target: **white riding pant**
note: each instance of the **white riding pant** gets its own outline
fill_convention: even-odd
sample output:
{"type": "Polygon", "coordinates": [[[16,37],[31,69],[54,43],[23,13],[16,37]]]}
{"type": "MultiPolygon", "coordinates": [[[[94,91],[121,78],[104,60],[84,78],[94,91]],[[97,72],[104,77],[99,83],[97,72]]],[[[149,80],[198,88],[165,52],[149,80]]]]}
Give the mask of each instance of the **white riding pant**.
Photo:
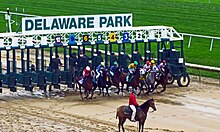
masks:
{"type": "Polygon", "coordinates": [[[132,113],[131,120],[134,120],[135,119],[136,111],[136,107],[133,105],[129,105],[133,112],[132,113]]]}
{"type": "Polygon", "coordinates": [[[100,70],[96,70],[97,76],[96,74],[96,79],[98,79],[101,73],[100,74],[101,71],[100,70]]]}
{"type": "Polygon", "coordinates": [[[111,70],[110,72],[111,76],[114,76],[114,74],[111,70]]]}
{"type": "Polygon", "coordinates": [[[133,74],[135,70],[132,68],[130,68],[128,69],[130,74],[133,74]]]}

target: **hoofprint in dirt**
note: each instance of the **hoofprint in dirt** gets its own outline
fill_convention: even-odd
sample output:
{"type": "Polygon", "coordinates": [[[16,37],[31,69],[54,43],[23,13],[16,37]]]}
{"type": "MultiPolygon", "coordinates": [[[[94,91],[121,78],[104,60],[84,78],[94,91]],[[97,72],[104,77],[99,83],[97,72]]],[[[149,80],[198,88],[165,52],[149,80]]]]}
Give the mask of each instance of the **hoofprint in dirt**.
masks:
{"type": "MultiPolygon", "coordinates": [[[[113,94],[109,97],[96,96],[96,98],[91,100],[81,100],[79,93],[73,92],[74,91],[67,93],[65,97],[56,96],[49,99],[40,95],[32,95],[34,96],[18,93],[16,94],[0,95],[0,128],[4,131],[21,131],[25,130],[36,131],[90,131],[95,132],[104,131],[109,132],[118,130],[117,125],[118,120],[115,117],[117,107],[121,105],[126,105],[128,102],[128,94],[124,97],[120,95],[115,95],[113,94]]],[[[188,88],[180,88],[175,85],[170,85],[166,92],[162,94],[153,94],[149,96],[143,95],[137,99],[140,104],[150,98],[154,97],[157,108],[158,111],[148,114],[148,118],[145,124],[145,131],[153,132],[164,131],[215,131],[219,131],[220,127],[219,125],[220,121],[220,96],[219,98],[220,91],[220,87],[216,85],[212,85],[193,81],[188,88]]],[[[137,131],[137,123],[133,123],[128,121],[124,124],[127,131],[137,131]]]]}

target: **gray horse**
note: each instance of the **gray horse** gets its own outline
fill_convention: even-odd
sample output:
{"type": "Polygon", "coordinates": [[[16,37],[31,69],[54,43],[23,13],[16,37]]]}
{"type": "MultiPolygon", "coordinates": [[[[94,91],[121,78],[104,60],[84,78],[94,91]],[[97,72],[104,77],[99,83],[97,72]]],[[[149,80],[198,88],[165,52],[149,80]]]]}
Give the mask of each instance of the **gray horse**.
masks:
{"type": "Polygon", "coordinates": [[[156,73],[155,71],[149,71],[151,72],[147,75],[146,80],[147,89],[147,93],[148,95],[150,91],[151,93],[154,88],[155,83],[156,73]]]}

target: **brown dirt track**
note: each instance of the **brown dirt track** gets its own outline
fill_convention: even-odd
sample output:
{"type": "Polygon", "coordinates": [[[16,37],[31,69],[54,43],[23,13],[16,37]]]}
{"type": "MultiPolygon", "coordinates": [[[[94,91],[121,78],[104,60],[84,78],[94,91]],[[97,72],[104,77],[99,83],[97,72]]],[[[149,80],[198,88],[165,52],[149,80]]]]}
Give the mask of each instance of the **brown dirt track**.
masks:
{"type": "MultiPolygon", "coordinates": [[[[95,132],[114,132],[118,131],[117,124],[117,120],[115,117],[115,111],[118,106],[127,104],[128,92],[125,97],[117,95],[111,94],[111,97],[102,97],[95,94],[95,99],[82,101],[79,94],[75,92],[68,92],[65,97],[56,96],[50,99],[38,98],[42,96],[24,94],[21,92],[11,94],[4,89],[4,94],[0,95],[0,131],[17,131],[15,132],[24,131],[58,131],[95,132]]],[[[162,94],[153,94],[149,96],[143,95],[136,100],[141,103],[147,99],[152,97],[155,99],[157,107],[157,111],[152,113],[148,113],[148,118],[145,127],[145,131],[152,132],[171,132],[175,131],[198,132],[204,131],[205,132],[216,132],[220,130],[220,86],[216,84],[208,84],[207,82],[219,83],[215,80],[209,79],[201,83],[195,81],[195,77],[192,77],[192,81],[188,88],[180,88],[175,84],[167,86],[170,87],[162,94]]],[[[127,120],[125,124],[126,131],[137,131],[137,123],[133,123],[127,120]]]]}

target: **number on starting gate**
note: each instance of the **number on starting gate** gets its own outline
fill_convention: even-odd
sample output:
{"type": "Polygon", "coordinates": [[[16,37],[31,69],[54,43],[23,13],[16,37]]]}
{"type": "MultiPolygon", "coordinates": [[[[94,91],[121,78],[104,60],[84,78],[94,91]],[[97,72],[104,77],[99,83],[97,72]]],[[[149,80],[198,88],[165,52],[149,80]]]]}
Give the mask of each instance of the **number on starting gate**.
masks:
{"type": "Polygon", "coordinates": [[[128,32],[124,32],[123,35],[123,41],[129,41],[129,33],[128,32]]]}
{"type": "Polygon", "coordinates": [[[98,34],[97,36],[97,40],[98,42],[102,41],[102,34],[98,34]]]}
{"type": "Polygon", "coordinates": [[[61,36],[56,36],[55,39],[55,44],[61,44],[61,36]]]}
{"type": "Polygon", "coordinates": [[[69,37],[69,44],[74,44],[75,42],[75,35],[73,34],[72,33],[69,37]]]}
{"type": "Polygon", "coordinates": [[[110,42],[116,42],[116,34],[114,33],[110,33],[110,42]]]}
{"type": "Polygon", "coordinates": [[[83,42],[88,42],[89,40],[89,35],[83,35],[83,42]]]}
{"type": "Polygon", "coordinates": [[[142,40],[142,32],[136,32],[136,40],[142,40]]]}

